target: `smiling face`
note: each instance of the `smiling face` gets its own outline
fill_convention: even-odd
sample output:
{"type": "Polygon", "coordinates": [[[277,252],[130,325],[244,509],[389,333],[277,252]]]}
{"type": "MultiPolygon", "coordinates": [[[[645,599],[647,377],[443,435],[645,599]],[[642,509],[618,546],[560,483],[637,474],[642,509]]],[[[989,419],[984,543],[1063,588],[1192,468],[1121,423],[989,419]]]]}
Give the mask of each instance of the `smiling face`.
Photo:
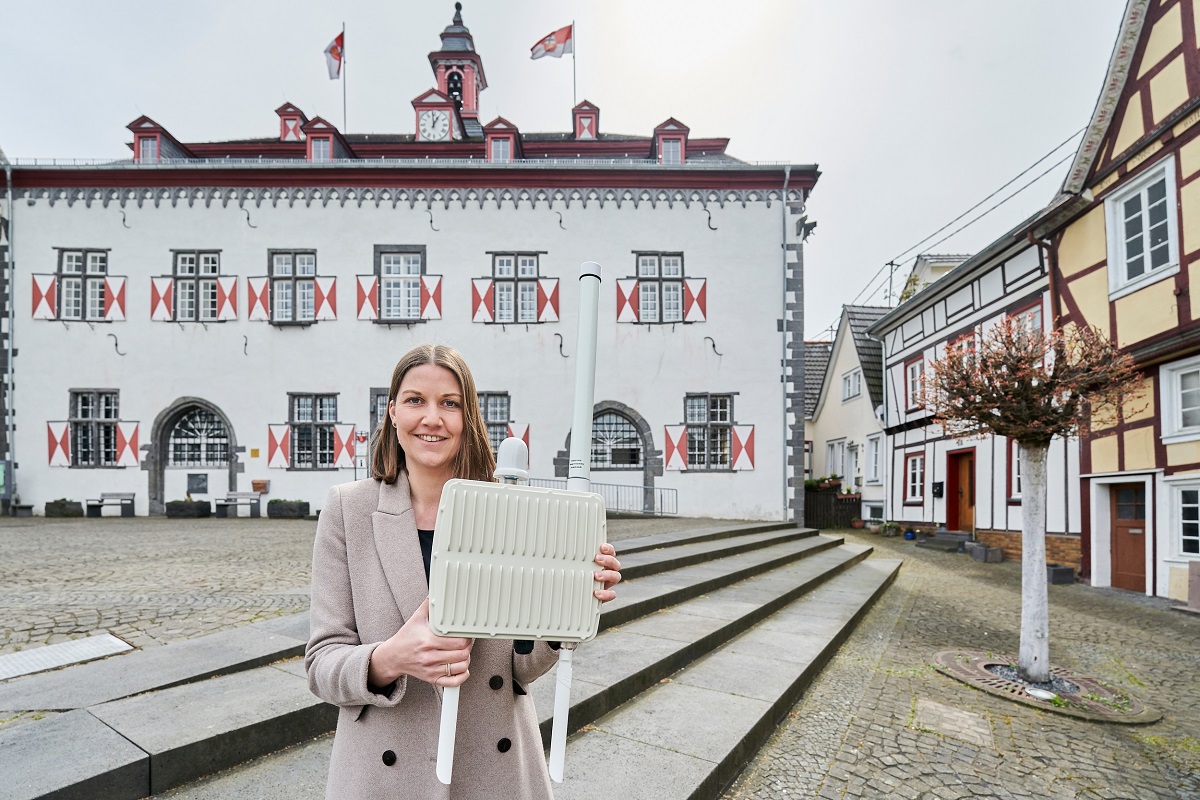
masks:
{"type": "Polygon", "coordinates": [[[411,369],[404,375],[395,399],[389,406],[389,415],[396,431],[399,444],[404,453],[406,466],[409,472],[428,471],[448,479],[454,477],[456,458],[462,445],[464,422],[462,390],[453,372],[446,368],[432,364],[422,364],[411,369]]]}

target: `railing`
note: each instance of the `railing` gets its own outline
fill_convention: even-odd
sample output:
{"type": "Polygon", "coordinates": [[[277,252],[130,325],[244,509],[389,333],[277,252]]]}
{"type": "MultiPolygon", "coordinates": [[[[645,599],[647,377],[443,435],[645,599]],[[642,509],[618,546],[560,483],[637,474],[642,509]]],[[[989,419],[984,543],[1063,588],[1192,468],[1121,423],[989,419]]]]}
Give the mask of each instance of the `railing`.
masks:
{"type": "MultiPolygon", "coordinates": [[[[653,515],[674,515],[678,514],[677,493],[675,489],[646,486],[590,483],[591,491],[601,495],[604,501],[607,511],[612,511],[653,515]]],[[[534,478],[529,481],[530,485],[544,488],[567,489],[567,479],[542,479],[534,478]]]]}
{"type": "Polygon", "coordinates": [[[602,168],[652,170],[728,170],[732,168],[775,168],[787,165],[791,162],[761,161],[743,161],[730,157],[701,158],[681,164],[661,164],[652,158],[631,157],[625,158],[600,159],[574,158],[514,159],[504,163],[490,162],[483,158],[373,158],[333,159],[321,162],[310,162],[303,158],[245,158],[239,157],[173,158],[161,157],[153,162],[137,162],[131,159],[77,158],[19,158],[10,160],[17,167],[90,167],[147,169],[188,167],[221,169],[232,167],[270,167],[361,168],[396,167],[441,168],[476,167],[494,169],[517,168],[523,169],[602,168]]]}

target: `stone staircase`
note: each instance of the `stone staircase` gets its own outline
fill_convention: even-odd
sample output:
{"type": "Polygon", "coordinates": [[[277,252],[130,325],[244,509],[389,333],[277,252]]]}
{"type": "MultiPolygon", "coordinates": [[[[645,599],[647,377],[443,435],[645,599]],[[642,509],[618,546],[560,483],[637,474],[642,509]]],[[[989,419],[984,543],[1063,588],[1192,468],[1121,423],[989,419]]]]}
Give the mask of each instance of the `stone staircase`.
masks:
{"type": "MultiPolygon", "coordinates": [[[[868,559],[871,549],[786,524],[722,526],[619,542],[624,578],[617,600],[604,607],[598,637],[576,651],[566,781],[554,791],[559,798],[624,797],[715,798],[746,764],[899,569],[900,561],[868,559]]],[[[8,799],[103,797],[118,800],[153,795],[332,730],[337,712],[308,693],[300,658],[308,630],[304,614],[0,683],[0,718],[34,710],[0,729],[0,797],[8,799]]],[[[532,686],[548,743],[554,681],[545,677],[532,686]]]]}

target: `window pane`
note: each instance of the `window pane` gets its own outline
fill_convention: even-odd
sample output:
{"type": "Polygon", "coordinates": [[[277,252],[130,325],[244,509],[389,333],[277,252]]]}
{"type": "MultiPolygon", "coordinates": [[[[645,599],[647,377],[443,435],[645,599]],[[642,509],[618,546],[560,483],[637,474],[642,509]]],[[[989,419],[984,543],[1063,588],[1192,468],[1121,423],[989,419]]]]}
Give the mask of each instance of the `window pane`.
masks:
{"type": "Polygon", "coordinates": [[[730,466],[731,440],[729,427],[721,425],[709,427],[709,466],[714,468],[730,466]]]}
{"type": "Polygon", "coordinates": [[[217,286],[216,281],[210,280],[199,281],[200,301],[200,319],[205,320],[215,320],[217,316],[217,286]]]}
{"type": "Polygon", "coordinates": [[[272,274],[276,276],[288,276],[292,275],[293,267],[293,255],[289,253],[287,254],[275,254],[273,258],[273,270],[272,274]]]}
{"type": "Polygon", "coordinates": [[[176,320],[194,320],[196,308],[196,282],[192,280],[180,280],[175,282],[176,296],[176,320]]]}
{"type": "Polygon", "coordinates": [[[283,279],[274,281],[274,298],[273,319],[277,321],[291,321],[293,317],[293,284],[291,280],[283,279]]]}
{"type": "Polygon", "coordinates": [[[658,277],[658,260],[657,256],[639,256],[638,261],[638,277],[658,277]]]}
{"type": "Polygon", "coordinates": [[[514,277],[514,256],[496,256],[494,260],[494,277],[514,277]]]}
{"type": "Polygon", "coordinates": [[[592,467],[618,469],[624,468],[633,469],[642,467],[642,447],[641,438],[632,422],[615,412],[605,412],[594,418],[593,425],[592,452],[592,467]]]}
{"type": "Polygon", "coordinates": [[[707,428],[701,424],[700,426],[689,426],[687,430],[688,462],[688,467],[702,469],[708,467],[707,442],[707,428]]]}
{"type": "Polygon", "coordinates": [[[710,399],[710,421],[714,423],[728,423],[730,420],[730,414],[731,398],[727,395],[713,395],[710,399]]]}
{"type": "Polygon", "coordinates": [[[200,255],[200,275],[215,275],[219,274],[219,255],[214,253],[206,253],[200,255]]]}
{"type": "Polygon", "coordinates": [[[509,323],[514,321],[514,283],[507,281],[502,282],[498,281],[495,284],[495,321],[502,323],[509,323]]]}
{"type": "Polygon", "coordinates": [[[90,320],[98,320],[103,319],[104,313],[104,296],[105,296],[103,279],[89,279],[86,281],[87,287],[87,318],[90,320]]]}
{"type": "Polygon", "coordinates": [[[662,277],[682,277],[682,256],[661,256],[661,273],[662,277]]]}
{"type": "Polygon", "coordinates": [[[407,319],[420,319],[420,279],[406,278],[403,281],[403,317],[407,319]]]}
{"type": "Polygon", "coordinates": [[[325,422],[335,422],[337,419],[337,400],[336,396],[322,396],[318,398],[318,421],[325,422]]]}
{"type": "Polygon", "coordinates": [[[94,275],[103,274],[107,273],[107,254],[102,252],[92,252],[87,254],[87,272],[94,275]]]}
{"type": "Polygon", "coordinates": [[[685,398],[685,421],[690,424],[702,424],[706,422],[708,413],[707,404],[707,398],[703,396],[696,396],[685,398]]]}
{"type": "Polygon", "coordinates": [[[402,255],[402,266],[404,274],[411,275],[421,275],[421,258],[420,254],[412,253],[402,255]]]}
{"type": "Polygon", "coordinates": [[[82,318],[83,309],[82,292],[82,281],[78,278],[63,278],[61,290],[62,298],[61,319],[77,320],[82,318]]]}
{"type": "Polygon", "coordinates": [[[519,277],[536,277],[538,274],[538,258],[535,256],[521,256],[519,259],[519,277]]]}
{"type": "Polygon", "coordinates": [[[293,412],[292,421],[299,422],[313,422],[314,400],[312,396],[307,395],[293,397],[293,412]]]}
{"type": "Polygon", "coordinates": [[[381,255],[381,273],[384,275],[396,275],[401,274],[403,261],[400,254],[390,254],[386,253],[381,255]]]}
{"type": "Polygon", "coordinates": [[[402,280],[394,278],[383,278],[381,282],[382,305],[381,316],[386,319],[396,319],[401,317],[402,305],[402,280]]]}
{"type": "Polygon", "coordinates": [[[63,252],[63,273],[83,273],[83,252],[63,252]]]}
{"type": "Polygon", "coordinates": [[[312,280],[299,280],[297,283],[297,320],[310,321],[315,318],[315,306],[314,283],[312,280]]]}
{"type": "Polygon", "coordinates": [[[192,253],[180,253],[176,255],[176,275],[195,275],[196,271],[196,256],[192,253]]]}
{"type": "Polygon", "coordinates": [[[682,305],[682,284],[674,281],[663,281],[662,286],[662,322],[678,322],[683,320],[682,305]]]}
{"type": "Polygon", "coordinates": [[[639,305],[639,317],[641,322],[657,322],[659,318],[658,313],[658,282],[643,281],[638,285],[639,305]]]}
{"type": "Polygon", "coordinates": [[[296,274],[302,276],[313,276],[316,274],[315,265],[316,255],[310,253],[306,254],[297,254],[295,257],[295,264],[296,274]]]}
{"type": "Polygon", "coordinates": [[[99,394],[100,412],[99,416],[104,419],[114,420],[118,419],[118,394],[113,392],[108,392],[99,394]]]}
{"type": "Polygon", "coordinates": [[[520,309],[519,322],[537,322],[537,285],[532,282],[521,282],[519,287],[520,309]]]}

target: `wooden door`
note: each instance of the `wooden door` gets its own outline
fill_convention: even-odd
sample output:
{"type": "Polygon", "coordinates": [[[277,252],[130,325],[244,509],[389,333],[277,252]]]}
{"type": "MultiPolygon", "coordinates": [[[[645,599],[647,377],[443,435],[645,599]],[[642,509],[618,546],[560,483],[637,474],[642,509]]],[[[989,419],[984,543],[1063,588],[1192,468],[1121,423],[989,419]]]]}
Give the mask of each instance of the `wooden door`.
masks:
{"type": "Polygon", "coordinates": [[[956,457],[957,487],[958,530],[965,531],[974,531],[975,493],[975,474],[974,453],[960,455],[956,457]]]}
{"type": "Polygon", "coordinates": [[[1114,484],[1110,490],[1111,518],[1111,547],[1112,583],[1114,587],[1145,593],[1145,549],[1146,535],[1145,502],[1145,484],[1141,483],[1114,484]]]}

